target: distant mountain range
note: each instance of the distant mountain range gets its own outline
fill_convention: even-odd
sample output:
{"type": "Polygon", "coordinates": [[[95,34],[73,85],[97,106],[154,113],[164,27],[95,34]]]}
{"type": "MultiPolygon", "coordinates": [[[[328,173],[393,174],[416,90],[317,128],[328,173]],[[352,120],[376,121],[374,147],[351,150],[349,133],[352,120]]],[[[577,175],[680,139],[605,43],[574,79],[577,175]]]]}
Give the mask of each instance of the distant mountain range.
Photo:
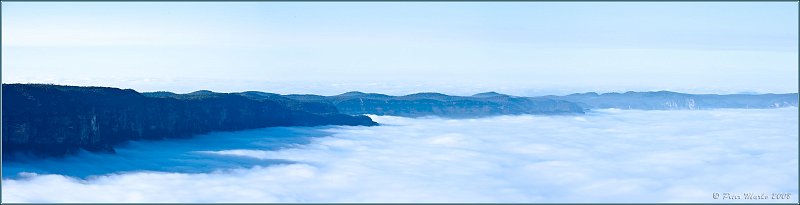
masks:
{"type": "Polygon", "coordinates": [[[306,103],[331,104],[341,113],[357,115],[362,114],[387,115],[411,117],[430,116],[438,116],[456,118],[480,117],[498,115],[536,114],[544,115],[563,114],[581,114],[592,109],[605,109],[609,108],[624,109],[655,110],[686,110],[726,108],[759,109],[790,107],[798,107],[798,93],[780,94],[732,94],[728,95],[706,94],[689,94],[665,91],[612,93],[599,94],[591,92],[559,96],[520,97],[492,92],[480,93],[470,96],[454,96],[437,93],[419,93],[401,96],[392,96],[373,93],[351,92],[333,96],[307,95],[283,95],[250,91],[242,93],[255,98],[265,97],[274,98],[286,98],[306,103]]]}
{"type": "Polygon", "coordinates": [[[287,95],[283,97],[305,102],[329,103],[335,106],[340,112],[353,115],[362,114],[389,115],[411,117],[429,116],[429,115],[459,118],[480,117],[498,115],[543,114],[583,114],[584,110],[578,104],[562,100],[546,99],[539,99],[501,95],[478,94],[473,96],[453,96],[436,93],[419,93],[402,96],[391,96],[372,93],[350,92],[330,97],[311,95],[287,95]]]}
{"type": "Polygon", "coordinates": [[[653,110],[700,109],[731,108],[745,108],[743,109],[763,108],[798,107],[798,93],[782,94],[732,94],[728,95],[706,94],[689,94],[665,91],[659,91],[657,92],[634,92],[598,94],[593,92],[560,96],[551,96],[535,97],[546,99],[563,100],[577,103],[581,106],[588,109],[608,108],[653,110]]]}
{"type": "MultiPolygon", "coordinates": [[[[354,115],[372,114],[410,117],[433,116],[456,118],[469,118],[502,115],[535,114],[542,115],[567,114],[582,114],[592,109],[604,109],[608,108],[650,110],[688,110],[725,108],[762,109],[798,106],[798,93],[778,94],[731,94],[727,95],[709,94],[689,94],[666,91],[611,93],[598,94],[593,92],[572,94],[563,96],[554,95],[531,97],[512,96],[495,92],[478,93],[471,96],[455,96],[432,92],[417,93],[401,96],[393,96],[375,93],[366,93],[354,91],[332,96],[304,94],[293,94],[285,95],[255,91],[227,94],[238,95],[255,100],[268,100],[281,102],[294,109],[320,113],[340,113],[354,115]]],[[[205,95],[224,94],[204,90],[185,94],[177,94],[169,92],[147,92],[142,94],[149,97],[172,98],[182,99],[205,95]]]]}
{"type": "MultiPolygon", "coordinates": [[[[392,96],[373,93],[351,92],[333,96],[326,96],[305,94],[301,95],[297,94],[284,95],[254,91],[229,94],[240,95],[255,100],[265,100],[283,102],[290,107],[302,110],[311,110],[311,112],[338,112],[351,115],[359,115],[368,114],[402,116],[407,117],[438,116],[456,118],[480,117],[498,115],[541,114],[584,114],[584,109],[575,103],[561,100],[519,97],[497,94],[483,93],[472,96],[453,96],[437,93],[419,93],[402,96],[392,96]]],[[[182,95],[166,92],[158,92],[142,93],[149,97],[170,98],[189,98],[196,95],[205,95],[222,94],[209,91],[199,91],[182,95]]]]}
{"type": "Polygon", "coordinates": [[[378,124],[363,114],[404,116],[409,117],[434,116],[460,118],[528,114],[545,115],[584,114],[587,110],[605,108],[656,110],[734,108],[773,108],[798,106],[798,94],[772,94],[698,95],[661,91],[657,92],[587,93],[557,96],[524,97],[507,95],[494,92],[481,93],[470,96],[453,96],[437,93],[419,93],[401,96],[392,96],[373,93],[351,92],[333,96],[309,95],[285,95],[254,91],[235,93],[219,93],[203,90],[185,94],[166,92],[149,92],[141,93],[128,89],[31,84],[2,84],[2,90],[2,147],[4,160],[18,155],[61,156],[81,150],[113,152],[113,146],[129,140],[177,138],[215,131],[228,131],[277,126],[357,125],[373,126],[378,124]]]}

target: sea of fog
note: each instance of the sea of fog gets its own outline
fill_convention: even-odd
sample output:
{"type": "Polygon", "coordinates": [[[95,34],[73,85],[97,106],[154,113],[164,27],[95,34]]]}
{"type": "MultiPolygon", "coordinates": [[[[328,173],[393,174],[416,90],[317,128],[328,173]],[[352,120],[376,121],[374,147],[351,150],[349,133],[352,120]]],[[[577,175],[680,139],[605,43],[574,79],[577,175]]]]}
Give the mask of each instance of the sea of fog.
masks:
{"type": "Polygon", "coordinates": [[[732,109],[680,111],[599,110],[578,116],[504,116],[474,119],[410,118],[371,115],[382,127],[341,126],[274,128],[212,133],[189,139],[131,142],[117,148],[117,154],[82,153],[62,159],[30,160],[3,162],[2,202],[760,202],[796,202],[798,195],[798,108],[777,109],[732,109]],[[790,200],[744,199],[746,193],[760,194],[790,193],[790,200]],[[722,199],[725,193],[743,196],[740,200],[722,199]],[[714,193],[720,194],[720,199],[713,199],[714,193]]]}

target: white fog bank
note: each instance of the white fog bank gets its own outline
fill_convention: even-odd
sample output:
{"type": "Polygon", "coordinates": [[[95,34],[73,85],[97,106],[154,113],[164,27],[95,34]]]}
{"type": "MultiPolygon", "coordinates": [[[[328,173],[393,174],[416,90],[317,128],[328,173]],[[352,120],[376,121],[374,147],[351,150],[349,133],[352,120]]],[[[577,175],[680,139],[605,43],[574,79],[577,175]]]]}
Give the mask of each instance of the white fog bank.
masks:
{"type": "Polygon", "coordinates": [[[3,179],[3,202],[752,202],[797,202],[798,193],[798,108],[778,109],[733,109],[690,111],[599,110],[580,116],[506,116],[476,119],[407,118],[384,116],[370,116],[383,126],[318,128],[333,132],[330,136],[311,139],[311,143],[273,151],[253,149],[198,150],[203,153],[245,158],[290,160],[297,163],[244,169],[220,170],[208,173],[130,172],[104,175],[82,179],[59,175],[35,175],[14,179],[3,179]],[[754,194],[791,193],[791,200],[746,200],[712,199],[713,193],[754,194]]]}

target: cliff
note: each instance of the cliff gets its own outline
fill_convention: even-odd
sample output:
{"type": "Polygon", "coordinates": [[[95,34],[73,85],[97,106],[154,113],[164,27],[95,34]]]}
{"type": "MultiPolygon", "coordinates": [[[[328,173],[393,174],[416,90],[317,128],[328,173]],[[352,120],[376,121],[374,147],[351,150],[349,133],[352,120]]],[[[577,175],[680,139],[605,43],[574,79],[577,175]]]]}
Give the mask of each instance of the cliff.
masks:
{"type": "Polygon", "coordinates": [[[367,116],[352,116],[338,113],[333,106],[317,103],[308,103],[296,101],[286,98],[275,99],[263,98],[254,99],[238,94],[230,94],[207,92],[198,92],[182,95],[165,92],[142,94],[133,90],[102,87],[86,87],[28,84],[2,84],[2,138],[3,158],[9,159],[16,155],[61,156],[83,149],[93,151],[113,152],[113,146],[127,140],[178,138],[214,131],[228,131],[277,126],[357,125],[378,125],[367,116]]]}

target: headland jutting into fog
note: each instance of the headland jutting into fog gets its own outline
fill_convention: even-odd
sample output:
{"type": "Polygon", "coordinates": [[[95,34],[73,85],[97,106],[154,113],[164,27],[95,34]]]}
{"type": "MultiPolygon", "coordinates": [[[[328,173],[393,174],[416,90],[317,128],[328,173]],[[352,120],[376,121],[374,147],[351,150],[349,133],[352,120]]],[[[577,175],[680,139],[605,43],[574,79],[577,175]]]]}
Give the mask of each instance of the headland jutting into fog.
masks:
{"type": "Polygon", "coordinates": [[[62,156],[76,152],[80,149],[113,153],[115,145],[131,140],[175,138],[182,138],[214,131],[228,131],[281,126],[311,126],[334,125],[369,126],[379,125],[363,114],[403,116],[407,117],[436,116],[458,118],[529,114],[540,115],[583,114],[590,109],[607,108],[656,110],[685,109],[743,108],[773,108],[798,106],[798,93],[753,95],[745,94],[723,95],[707,94],[699,95],[661,91],[657,92],[589,93],[558,96],[520,97],[491,92],[481,93],[470,96],[453,96],[437,93],[420,93],[401,96],[392,96],[372,93],[350,92],[333,96],[307,95],[284,95],[254,91],[235,93],[217,93],[209,91],[200,91],[184,94],[177,94],[169,92],[150,92],[140,93],[133,90],[104,87],[86,87],[34,84],[2,84],[2,101],[2,140],[3,158],[11,160],[19,156],[62,156]]]}

